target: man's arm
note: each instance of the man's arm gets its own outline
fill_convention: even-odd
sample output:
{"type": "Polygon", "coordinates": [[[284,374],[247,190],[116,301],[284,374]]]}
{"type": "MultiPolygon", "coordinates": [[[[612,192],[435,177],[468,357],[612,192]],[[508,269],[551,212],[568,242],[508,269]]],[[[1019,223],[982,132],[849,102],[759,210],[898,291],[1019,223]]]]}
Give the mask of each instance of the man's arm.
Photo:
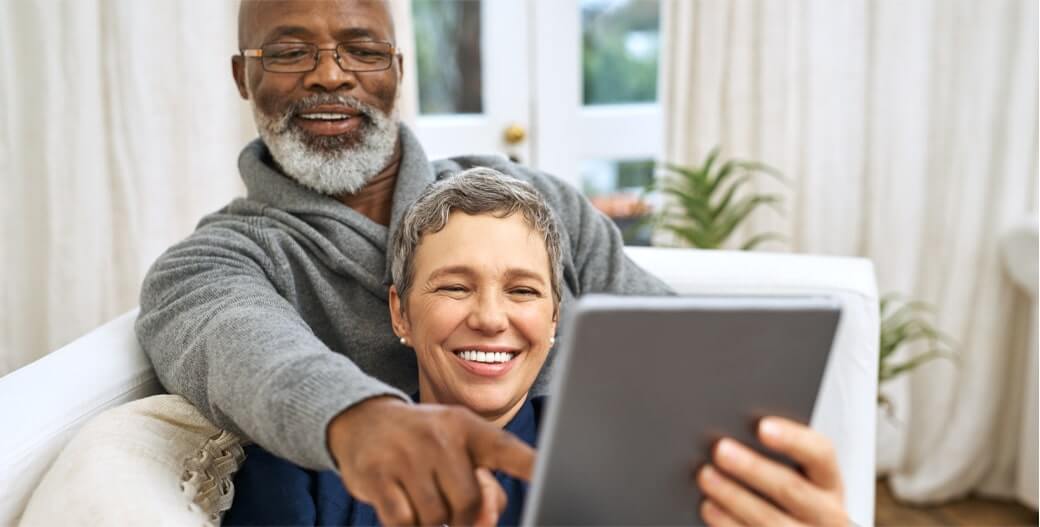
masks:
{"type": "Polygon", "coordinates": [[[574,276],[565,276],[576,296],[594,293],[602,293],[628,295],[670,295],[675,293],[668,285],[633,262],[624,252],[624,243],[620,230],[612,220],[596,208],[576,189],[561,180],[543,175],[534,182],[547,198],[558,215],[563,230],[567,236],[574,276]]]}
{"type": "Polygon", "coordinates": [[[335,466],[326,444],[326,428],[333,417],[348,407],[372,397],[390,395],[407,400],[405,394],[365,374],[347,357],[331,351],[316,337],[291,304],[278,291],[269,277],[280,271],[256,241],[261,236],[242,220],[213,221],[160,257],[147,274],[141,293],[141,311],[136,326],[137,336],[167,390],[184,396],[220,427],[239,432],[278,455],[311,469],[331,469],[335,466]]]}

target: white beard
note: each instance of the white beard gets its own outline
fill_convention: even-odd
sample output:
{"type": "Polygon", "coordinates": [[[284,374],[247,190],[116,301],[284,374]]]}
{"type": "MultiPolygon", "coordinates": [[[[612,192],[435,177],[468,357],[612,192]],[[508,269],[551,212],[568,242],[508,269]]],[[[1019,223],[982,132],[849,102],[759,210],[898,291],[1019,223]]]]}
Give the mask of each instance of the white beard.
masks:
{"type": "Polygon", "coordinates": [[[352,97],[328,94],[311,96],[291,105],[282,116],[269,116],[258,110],[255,99],[251,100],[254,117],[260,136],[285,174],[304,186],[320,193],[332,196],[355,193],[389,164],[398,138],[399,128],[396,106],[394,111],[389,115],[352,97]],[[336,104],[348,106],[361,113],[355,118],[364,120],[356,133],[330,137],[312,137],[291,121],[300,111],[322,104],[336,104]]]}

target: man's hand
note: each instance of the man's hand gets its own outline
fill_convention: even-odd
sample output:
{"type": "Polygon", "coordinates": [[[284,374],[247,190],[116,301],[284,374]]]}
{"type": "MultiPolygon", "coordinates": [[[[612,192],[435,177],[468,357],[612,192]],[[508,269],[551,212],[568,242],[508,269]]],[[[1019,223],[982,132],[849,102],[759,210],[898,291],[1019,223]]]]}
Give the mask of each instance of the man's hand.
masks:
{"type": "Polygon", "coordinates": [[[701,515],[708,524],[714,526],[762,525],[779,526],[808,525],[850,525],[844,509],[843,491],[839,469],[833,447],[827,438],[805,426],[785,419],[770,417],[759,422],[758,435],[764,445],[791,458],[802,467],[804,474],[776,462],[731,439],[722,439],[714,449],[711,464],[705,466],[697,473],[697,483],[707,499],[701,504],[701,515]],[[751,489],[769,498],[775,505],[755,494],[751,489]]]}
{"type": "Polygon", "coordinates": [[[505,506],[505,494],[488,471],[501,470],[515,477],[529,481],[534,467],[534,450],[511,434],[485,421],[465,408],[439,405],[409,405],[393,397],[377,397],[357,404],[334,418],[327,430],[329,448],[339,467],[344,483],[352,495],[374,507],[383,525],[472,525],[495,521],[505,506]],[[499,502],[492,505],[487,502],[493,499],[499,502]]]}

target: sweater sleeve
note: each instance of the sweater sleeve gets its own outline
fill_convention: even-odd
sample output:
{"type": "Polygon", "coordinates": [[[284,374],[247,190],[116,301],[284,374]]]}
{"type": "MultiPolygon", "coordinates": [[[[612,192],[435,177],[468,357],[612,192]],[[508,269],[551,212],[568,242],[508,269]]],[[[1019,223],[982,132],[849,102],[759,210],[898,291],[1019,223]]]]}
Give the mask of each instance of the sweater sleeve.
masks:
{"type": "Polygon", "coordinates": [[[554,180],[563,205],[555,210],[563,216],[561,220],[570,239],[577,284],[580,294],[599,293],[641,295],[674,295],[673,289],[645,269],[634,263],[625,253],[621,232],[615,222],[593,206],[586,197],[566,183],[554,180]]]}
{"type": "Polygon", "coordinates": [[[533,183],[541,190],[555,210],[567,239],[572,269],[564,274],[577,296],[592,293],[653,296],[674,294],[671,288],[658,278],[634,263],[624,252],[624,242],[620,231],[612,220],[596,208],[576,189],[559,179],[544,175],[533,178],[533,183]]]}
{"type": "Polygon", "coordinates": [[[371,397],[389,394],[409,401],[404,393],[362,372],[350,359],[329,349],[314,334],[289,301],[280,294],[271,279],[278,271],[259,243],[257,231],[242,221],[217,221],[201,227],[190,238],[165,252],[147,273],[142,289],[140,314],[136,324],[137,337],[167,391],[184,396],[218,426],[246,436],[268,450],[299,465],[314,469],[336,469],[326,443],[326,428],[333,417],[349,407],[371,397]]]}

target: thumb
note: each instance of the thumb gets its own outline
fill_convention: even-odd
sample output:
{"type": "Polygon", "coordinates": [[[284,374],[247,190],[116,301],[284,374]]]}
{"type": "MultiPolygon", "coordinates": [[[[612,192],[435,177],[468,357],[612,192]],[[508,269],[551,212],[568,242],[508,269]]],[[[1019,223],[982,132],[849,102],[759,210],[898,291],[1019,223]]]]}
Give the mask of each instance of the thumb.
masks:
{"type": "Polygon", "coordinates": [[[531,480],[534,470],[535,450],[512,434],[485,422],[480,422],[472,431],[469,444],[470,452],[475,466],[487,468],[493,470],[500,470],[514,477],[527,481],[531,480]]]}
{"type": "Polygon", "coordinates": [[[490,471],[482,466],[475,469],[475,475],[477,479],[481,494],[481,510],[474,525],[478,527],[485,526],[492,527],[497,525],[499,517],[504,510],[507,504],[507,497],[504,491],[490,471]]]}

